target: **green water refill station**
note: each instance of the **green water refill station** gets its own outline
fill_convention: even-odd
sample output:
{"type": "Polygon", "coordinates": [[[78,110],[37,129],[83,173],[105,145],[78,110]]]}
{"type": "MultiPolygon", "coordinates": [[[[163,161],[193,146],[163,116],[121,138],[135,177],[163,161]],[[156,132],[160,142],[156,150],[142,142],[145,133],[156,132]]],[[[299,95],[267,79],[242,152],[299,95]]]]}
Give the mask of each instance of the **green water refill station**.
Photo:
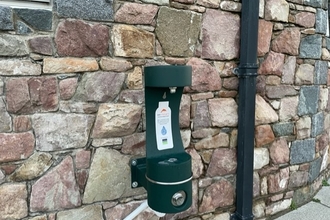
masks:
{"type": "Polygon", "coordinates": [[[176,213],[181,212],[189,208],[192,203],[192,182],[191,157],[184,149],[181,137],[179,123],[179,113],[180,103],[184,87],[191,85],[192,75],[192,70],[191,66],[169,66],[157,66],[145,67],[144,71],[145,89],[146,127],[146,157],[131,160],[131,181],[133,188],[140,187],[144,187],[147,191],[147,204],[155,211],[163,213],[176,213]]]}

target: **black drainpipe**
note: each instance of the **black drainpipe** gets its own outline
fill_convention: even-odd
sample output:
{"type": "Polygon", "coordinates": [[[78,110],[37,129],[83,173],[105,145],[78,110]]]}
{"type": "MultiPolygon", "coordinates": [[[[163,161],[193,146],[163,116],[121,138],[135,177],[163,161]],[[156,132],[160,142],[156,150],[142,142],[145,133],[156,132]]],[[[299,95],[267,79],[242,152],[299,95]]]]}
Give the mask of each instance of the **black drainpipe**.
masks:
{"type": "Polygon", "coordinates": [[[253,170],[254,148],[255,110],[256,79],[258,66],[257,61],[258,26],[259,12],[259,0],[242,0],[240,35],[240,64],[236,72],[239,78],[239,93],[238,116],[238,129],[237,152],[237,166],[236,189],[236,211],[231,218],[233,220],[253,220],[253,215],[252,211],[253,203],[253,170]]]}

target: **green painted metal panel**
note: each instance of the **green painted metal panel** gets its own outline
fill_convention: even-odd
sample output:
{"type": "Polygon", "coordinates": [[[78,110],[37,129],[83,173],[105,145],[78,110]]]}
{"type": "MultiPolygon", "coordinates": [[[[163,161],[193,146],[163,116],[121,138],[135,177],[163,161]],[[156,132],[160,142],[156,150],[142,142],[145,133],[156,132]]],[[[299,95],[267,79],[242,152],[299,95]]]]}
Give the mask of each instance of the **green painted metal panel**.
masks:
{"type": "Polygon", "coordinates": [[[192,203],[192,182],[191,157],[184,149],[181,137],[179,123],[179,108],[184,86],[191,86],[192,72],[191,66],[153,66],[144,68],[145,90],[146,124],[146,158],[136,160],[131,164],[132,178],[132,185],[136,187],[142,186],[146,188],[148,195],[148,203],[151,208],[157,211],[165,213],[174,213],[181,212],[189,208],[192,203]]]}

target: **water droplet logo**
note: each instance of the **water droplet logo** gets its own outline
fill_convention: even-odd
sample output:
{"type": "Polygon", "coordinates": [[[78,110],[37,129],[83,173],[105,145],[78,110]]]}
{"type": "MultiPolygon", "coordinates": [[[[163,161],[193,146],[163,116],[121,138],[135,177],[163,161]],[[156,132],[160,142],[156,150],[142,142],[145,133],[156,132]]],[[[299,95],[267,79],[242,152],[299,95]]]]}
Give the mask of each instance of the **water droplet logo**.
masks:
{"type": "Polygon", "coordinates": [[[161,134],[164,135],[168,134],[167,133],[167,131],[165,127],[163,126],[161,130],[161,134]]]}

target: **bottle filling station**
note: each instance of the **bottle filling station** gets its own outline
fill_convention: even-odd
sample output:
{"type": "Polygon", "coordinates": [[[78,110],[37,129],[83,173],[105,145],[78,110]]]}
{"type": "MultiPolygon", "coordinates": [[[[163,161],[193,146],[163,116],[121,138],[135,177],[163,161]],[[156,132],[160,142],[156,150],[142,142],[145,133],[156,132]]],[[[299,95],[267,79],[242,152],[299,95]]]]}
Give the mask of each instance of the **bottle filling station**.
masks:
{"type": "Polygon", "coordinates": [[[145,93],[146,123],[146,158],[131,159],[131,180],[132,188],[143,187],[147,190],[147,200],[149,207],[158,212],[167,213],[174,213],[181,212],[189,208],[192,203],[192,183],[191,156],[185,152],[180,134],[179,119],[179,113],[180,103],[184,87],[191,85],[192,73],[192,68],[189,66],[169,66],[157,66],[145,67],[144,71],[145,93]]]}

